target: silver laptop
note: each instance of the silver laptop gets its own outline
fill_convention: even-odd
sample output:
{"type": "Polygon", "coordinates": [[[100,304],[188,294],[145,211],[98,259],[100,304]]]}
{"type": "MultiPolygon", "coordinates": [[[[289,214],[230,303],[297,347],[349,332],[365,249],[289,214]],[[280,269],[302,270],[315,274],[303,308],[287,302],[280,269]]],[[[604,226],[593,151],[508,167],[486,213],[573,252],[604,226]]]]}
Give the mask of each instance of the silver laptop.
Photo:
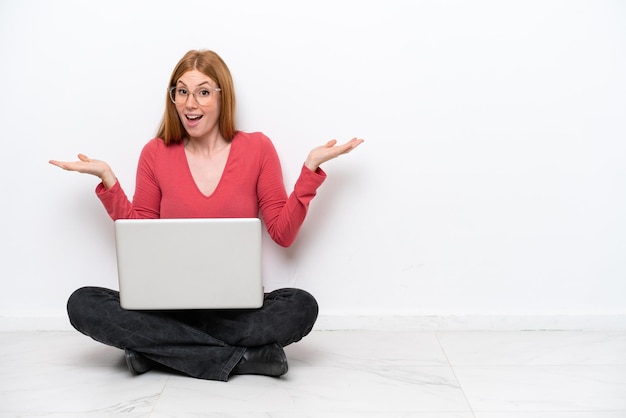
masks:
{"type": "Polygon", "coordinates": [[[263,303],[263,290],[261,270],[261,223],[259,218],[214,218],[210,219],[194,219],[116,220],[115,225],[116,248],[121,306],[125,309],[136,310],[204,309],[240,309],[261,307],[263,303]]]}

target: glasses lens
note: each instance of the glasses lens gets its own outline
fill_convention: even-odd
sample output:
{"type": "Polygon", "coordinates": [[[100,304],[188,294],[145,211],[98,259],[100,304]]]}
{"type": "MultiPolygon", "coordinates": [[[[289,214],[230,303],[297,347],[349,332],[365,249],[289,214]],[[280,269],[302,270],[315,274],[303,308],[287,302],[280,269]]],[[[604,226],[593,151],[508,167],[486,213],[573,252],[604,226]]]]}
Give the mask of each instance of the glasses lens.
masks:
{"type": "Polygon", "coordinates": [[[213,94],[211,90],[205,89],[200,89],[193,93],[196,100],[199,105],[205,105],[209,103],[211,98],[212,93],[213,94]]]}
{"type": "Polygon", "coordinates": [[[176,103],[176,87],[172,87],[169,91],[170,98],[173,103],[176,103]]]}

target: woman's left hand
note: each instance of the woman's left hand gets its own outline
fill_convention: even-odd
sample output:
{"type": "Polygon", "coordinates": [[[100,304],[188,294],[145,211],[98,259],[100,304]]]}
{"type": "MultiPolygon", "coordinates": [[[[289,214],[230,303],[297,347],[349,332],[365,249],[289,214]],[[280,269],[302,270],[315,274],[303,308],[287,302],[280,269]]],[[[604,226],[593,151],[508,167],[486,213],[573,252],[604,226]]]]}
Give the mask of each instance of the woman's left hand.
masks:
{"type": "Polygon", "coordinates": [[[325,145],[319,146],[311,150],[305,162],[305,166],[312,171],[316,171],[319,166],[323,163],[339,156],[350,152],[363,142],[363,139],[353,138],[345,143],[337,146],[337,140],[334,139],[327,142],[325,145]]]}

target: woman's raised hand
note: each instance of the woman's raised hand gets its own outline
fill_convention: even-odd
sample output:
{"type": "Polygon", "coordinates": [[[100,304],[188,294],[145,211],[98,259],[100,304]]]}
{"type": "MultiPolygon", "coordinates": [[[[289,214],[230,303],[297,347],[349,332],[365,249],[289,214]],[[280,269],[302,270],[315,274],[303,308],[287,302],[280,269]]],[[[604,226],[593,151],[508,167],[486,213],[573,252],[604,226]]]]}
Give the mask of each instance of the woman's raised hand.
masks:
{"type": "Polygon", "coordinates": [[[314,172],[323,163],[344,154],[348,153],[354,149],[364,141],[363,139],[353,138],[345,143],[337,146],[337,140],[334,139],[329,141],[325,144],[317,147],[311,150],[305,162],[305,166],[314,172]]]}
{"type": "Polygon", "coordinates": [[[78,161],[72,162],[63,162],[55,160],[50,160],[49,163],[68,171],[73,171],[81,173],[90,174],[99,177],[102,181],[106,189],[110,189],[117,181],[115,176],[109,165],[104,161],[92,159],[83,154],[78,154],[78,161]]]}

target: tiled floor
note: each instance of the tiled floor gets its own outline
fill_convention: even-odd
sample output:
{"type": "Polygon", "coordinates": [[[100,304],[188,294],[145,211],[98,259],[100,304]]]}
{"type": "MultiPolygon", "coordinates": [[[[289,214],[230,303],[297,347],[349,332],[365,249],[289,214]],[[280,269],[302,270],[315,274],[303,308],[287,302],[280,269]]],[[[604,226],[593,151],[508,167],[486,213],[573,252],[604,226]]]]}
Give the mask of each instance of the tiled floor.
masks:
{"type": "Polygon", "coordinates": [[[120,350],[101,345],[75,332],[0,332],[0,417],[203,417],[298,418],[302,417],[361,418],[622,418],[626,417],[626,332],[389,332],[367,331],[315,331],[302,341],[286,348],[291,370],[285,377],[235,376],[227,383],[198,380],[162,371],[153,371],[140,376],[131,376],[127,370],[120,350]]]}

